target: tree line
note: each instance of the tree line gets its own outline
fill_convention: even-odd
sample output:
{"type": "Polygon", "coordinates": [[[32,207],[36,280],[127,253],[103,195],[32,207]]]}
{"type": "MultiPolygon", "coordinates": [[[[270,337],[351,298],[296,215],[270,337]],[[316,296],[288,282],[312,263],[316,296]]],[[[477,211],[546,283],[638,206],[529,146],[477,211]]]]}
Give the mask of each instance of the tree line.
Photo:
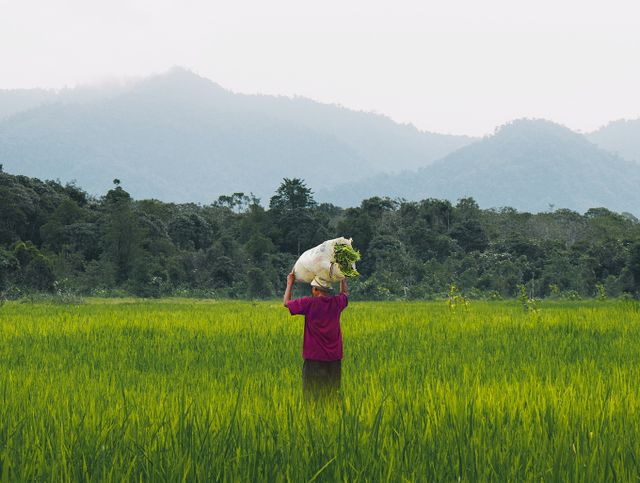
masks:
{"type": "Polygon", "coordinates": [[[317,203],[303,180],[285,178],[265,207],[255,196],[238,193],[221,196],[212,204],[174,204],[151,199],[134,200],[117,179],[105,196],[92,197],[75,184],[13,175],[0,171],[0,292],[4,298],[16,298],[35,293],[64,293],[99,296],[135,295],[145,297],[180,296],[235,298],[267,298],[279,295],[300,252],[336,236],[351,237],[363,256],[358,268],[362,276],[350,284],[354,299],[430,299],[444,296],[453,283],[468,297],[513,298],[523,284],[531,297],[549,297],[638,296],[640,289],[640,222],[630,213],[616,213],[604,208],[593,208],[582,214],[564,208],[533,214],[509,208],[481,209],[471,197],[452,202],[431,198],[416,202],[376,196],[362,201],[358,207],[344,209],[327,203],[317,203]]]}

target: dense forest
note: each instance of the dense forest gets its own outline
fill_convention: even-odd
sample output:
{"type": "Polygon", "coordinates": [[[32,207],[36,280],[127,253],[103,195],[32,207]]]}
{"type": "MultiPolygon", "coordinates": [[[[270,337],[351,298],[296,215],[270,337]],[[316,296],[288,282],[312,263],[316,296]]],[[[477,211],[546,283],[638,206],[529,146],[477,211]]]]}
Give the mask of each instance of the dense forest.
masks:
{"type": "Polygon", "coordinates": [[[118,179],[104,197],[91,197],[79,186],[7,174],[0,169],[0,298],[16,298],[45,293],[61,296],[187,296],[221,298],[266,298],[280,296],[288,272],[301,252],[329,238],[352,237],[363,256],[358,268],[362,276],[351,283],[351,296],[362,299],[425,299],[445,296],[453,283],[468,297],[499,298],[514,297],[523,285],[532,298],[551,297],[563,298],[637,296],[640,291],[640,222],[632,215],[595,207],[582,214],[562,208],[534,214],[507,208],[482,210],[472,198],[463,198],[454,203],[433,198],[418,202],[376,197],[363,200],[359,207],[343,209],[329,204],[318,204],[302,179],[284,179],[267,204],[245,193],[232,193],[209,205],[167,203],[156,200],[133,200],[118,179]]]}

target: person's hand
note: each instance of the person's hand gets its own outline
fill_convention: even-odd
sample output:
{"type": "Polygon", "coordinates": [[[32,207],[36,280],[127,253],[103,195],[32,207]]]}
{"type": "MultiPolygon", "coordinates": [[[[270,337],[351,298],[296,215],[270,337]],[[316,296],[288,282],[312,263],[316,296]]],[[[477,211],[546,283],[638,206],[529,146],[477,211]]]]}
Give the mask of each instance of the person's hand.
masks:
{"type": "Polygon", "coordinates": [[[292,286],[295,281],[295,275],[293,271],[287,275],[287,284],[292,286]]]}

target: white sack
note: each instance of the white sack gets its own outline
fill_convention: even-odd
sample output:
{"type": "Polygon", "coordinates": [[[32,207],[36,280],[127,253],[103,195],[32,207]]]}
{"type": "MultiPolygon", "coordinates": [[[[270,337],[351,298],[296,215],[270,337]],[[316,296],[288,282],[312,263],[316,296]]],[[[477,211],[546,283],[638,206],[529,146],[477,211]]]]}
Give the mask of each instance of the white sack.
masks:
{"type": "Polygon", "coordinates": [[[352,239],[348,239],[342,237],[326,241],[319,245],[306,251],[300,256],[295,265],[293,270],[297,281],[309,283],[315,278],[322,283],[328,284],[335,283],[345,278],[335,260],[334,253],[334,248],[336,244],[343,244],[352,245],[352,239]]]}

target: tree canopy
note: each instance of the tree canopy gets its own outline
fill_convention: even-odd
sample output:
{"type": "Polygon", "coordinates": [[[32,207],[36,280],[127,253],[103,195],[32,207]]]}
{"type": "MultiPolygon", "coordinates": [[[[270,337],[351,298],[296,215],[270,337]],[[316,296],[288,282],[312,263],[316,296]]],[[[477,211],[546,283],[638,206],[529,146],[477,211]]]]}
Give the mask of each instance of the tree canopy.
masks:
{"type": "Polygon", "coordinates": [[[363,199],[358,207],[344,209],[315,201],[312,190],[300,179],[284,179],[265,208],[256,197],[239,192],[223,196],[210,205],[165,203],[157,200],[134,200],[126,190],[126,183],[116,179],[113,188],[101,197],[91,197],[78,186],[0,172],[0,292],[10,298],[36,292],[66,291],[83,295],[136,295],[148,297],[182,295],[210,297],[263,298],[276,296],[284,287],[286,276],[301,252],[336,236],[352,237],[363,256],[358,268],[362,276],[352,283],[352,297],[375,299],[444,297],[452,283],[469,297],[513,297],[521,284],[534,297],[576,297],[638,295],[640,288],[640,224],[635,217],[596,206],[583,214],[563,209],[531,214],[507,207],[496,210],[482,210],[472,198],[463,198],[454,203],[432,198],[416,202],[378,197],[363,199]]]}

